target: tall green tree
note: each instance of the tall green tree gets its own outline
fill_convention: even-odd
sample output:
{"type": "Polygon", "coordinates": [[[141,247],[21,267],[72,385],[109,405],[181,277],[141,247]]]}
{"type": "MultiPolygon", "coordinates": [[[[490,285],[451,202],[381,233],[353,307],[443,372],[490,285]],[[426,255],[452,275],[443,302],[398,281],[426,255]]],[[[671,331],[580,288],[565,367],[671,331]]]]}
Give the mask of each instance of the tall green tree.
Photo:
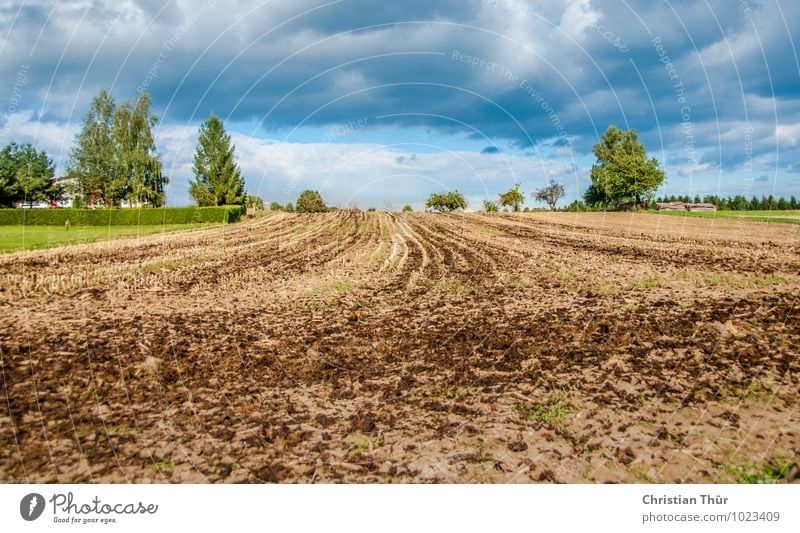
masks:
{"type": "Polygon", "coordinates": [[[107,207],[120,206],[123,201],[127,201],[132,205],[144,205],[159,206],[164,204],[164,186],[169,180],[161,173],[161,164],[156,148],[151,128],[157,123],[157,119],[150,111],[151,100],[148,94],[142,94],[133,105],[128,100],[117,106],[107,91],[103,90],[92,101],[81,130],[76,137],[67,170],[69,176],[76,178],[78,185],[78,192],[86,204],[101,204],[107,207]]]}
{"type": "Polygon", "coordinates": [[[525,200],[525,195],[520,191],[521,183],[516,183],[514,188],[509,189],[506,193],[500,194],[499,199],[499,205],[511,208],[513,212],[519,212],[525,200]]]}
{"type": "Polygon", "coordinates": [[[30,144],[19,145],[12,141],[0,151],[0,207],[10,207],[20,203],[30,203],[58,198],[60,189],[53,186],[54,164],[44,151],[38,151],[30,144]]]}
{"type": "Polygon", "coordinates": [[[212,113],[207,120],[201,125],[193,168],[195,179],[190,182],[190,193],[201,206],[237,205],[245,203],[245,184],[234,158],[234,147],[231,143],[230,135],[226,133],[222,121],[212,113]]]}
{"type": "Polygon", "coordinates": [[[113,139],[117,152],[115,179],[120,185],[120,191],[131,205],[148,205],[156,207],[163,205],[165,199],[164,186],[169,180],[162,174],[162,166],[158,156],[151,128],[157,124],[158,118],[149,112],[151,101],[149,95],[143,94],[132,104],[126,101],[117,108],[114,117],[113,139]]]}
{"type": "Polygon", "coordinates": [[[635,129],[624,131],[611,124],[593,149],[598,162],[592,167],[591,176],[593,190],[592,195],[596,198],[604,198],[610,203],[628,200],[641,203],[643,199],[650,198],[666,178],[656,158],[647,158],[646,149],[638,139],[638,134],[635,129]]]}
{"type": "Polygon", "coordinates": [[[89,203],[98,201],[107,207],[113,205],[115,199],[120,199],[124,188],[121,184],[116,182],[116,153],[113,139],[115,103],[107,91],[103,90],[92,100],[89,111],[85,117],[82,128],[76,137],[67,168],[67,174],[77,179],[80,194],[89,203]]]}

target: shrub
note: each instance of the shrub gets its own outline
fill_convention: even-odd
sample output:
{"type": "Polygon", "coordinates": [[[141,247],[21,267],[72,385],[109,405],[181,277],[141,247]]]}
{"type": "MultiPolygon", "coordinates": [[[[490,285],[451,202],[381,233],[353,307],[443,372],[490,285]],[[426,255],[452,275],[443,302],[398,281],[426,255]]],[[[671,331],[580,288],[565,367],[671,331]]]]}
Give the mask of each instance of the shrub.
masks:
{"type": "Polygon", "coordinates": [[[296,201],[295,211],[299,213],[309,213],[324,212],[328,210],[319,192],[310,190],[303,190],[296,201]]]}
{"type": "Polygon", "coordinates": [[[491,200],[483,200],[483,206],[485,211],[488,212],[496,212],[498,211],[498,207],[497,203],[491,200]]]}
{"type": "Polygon", "coordinates": [[[244,206],[221,206],[216,207],[146,208],[106,209],[0,209],[0,225],[46,225],[63,226],[68,221],[71,226],[124,226],[197,223],[231,223],[239,221],[244,212],[244,206]]]}
{"type": "Polygon", "coordinates": [[[457,190],[444,193],[432,193],[426,202],[426,208],[433,209],[440,212],[450,212],[462,209],[466,209],[467,205],[464,196],[457,190]]]}
{"type": "Polygon", "coordinates": [[[563,211],[572,212],[583,212],[596,211],[602,209],[601,207],[595,207],[588,205],[584,202],[580,200],[575,200],[563,209],[563,211]]]}
{"type": "Polygon", "coordinates": [[[413,212],[413,210],[412,206],[407,204],[402,209],[403,212],[413,212]]]}
{"type": "Polygon", "coordinates": [[[510,207],[513,212],[518,212],[521,210],[521,206],[525,200],[525,196],[520,190],[521,183],[516,183],[514,188],[509,189],[506,193],[501,194],[499,197],[499,204],[505,207],[510,207]]]}

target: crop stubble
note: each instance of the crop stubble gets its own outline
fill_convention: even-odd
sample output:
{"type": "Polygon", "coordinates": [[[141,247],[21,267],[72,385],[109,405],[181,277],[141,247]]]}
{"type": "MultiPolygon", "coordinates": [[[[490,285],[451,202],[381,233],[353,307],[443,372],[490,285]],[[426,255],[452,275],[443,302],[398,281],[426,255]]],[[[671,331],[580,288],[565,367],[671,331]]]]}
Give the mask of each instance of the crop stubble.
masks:
{"type": "Polygon", "coordinates": [[[800,457],[798,269],[800,258],[796,226],[622,214],[408,214],[340,212],[322,215],[275,214],[221,228],[0,256],[0,351],[5,402],[0,411],[0,482],[102,482],[533,482],[708,482],[731,481],[731,467],[759,465],[800,457]]]}

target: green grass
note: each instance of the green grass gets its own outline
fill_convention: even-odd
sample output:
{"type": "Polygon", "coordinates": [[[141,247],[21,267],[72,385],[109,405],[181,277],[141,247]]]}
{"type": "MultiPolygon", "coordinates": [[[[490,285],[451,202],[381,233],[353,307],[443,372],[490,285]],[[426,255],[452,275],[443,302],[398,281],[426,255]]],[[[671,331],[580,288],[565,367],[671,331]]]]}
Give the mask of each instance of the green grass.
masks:
{"type": "Polygon", "coordinates": [[[123,226],[74,226],[68,229],[60,226],[0,226],[0,251],[7,252],[48,248],[73,244],[101,241],[106,241],[114,239],[172,232],[187,229],[216,226],[216,224],[176,224],[174,225],[123,226]]]}
{"type": "Polygon", "coordinates": [[[741,288],[751,288],[766,287],[785,284],[789,282],[789,275],[783,275],[775,273],[764,275],[748,277],[722,273],[717,273],[713,272],[704,274],[694,273],[685,271],[679,274],[679,278],[689,282],[697,286],[706,286],[710,287],[729,286],[741,288]]]}
{"type": "Polygon", "coordinates": [[[472,288],[456,277],[450,277],[440,283],[439,288],[445,293],[452,296],[459,297],[467,296],[473,292],[472,288]]]}
{"type": "Polygon", "coordinates": [[[367,436],[360,434],[350,434],[347,439],[354,447],[356,451],[362,451],[367,450],[371,451],[378,447],[380,443],[380,439],[376,436],[367,436]]]}
{"type": "Polygon", "coordinates": [[[775,402],[775,393],[772,387],[759,381],[753,381],[745,388],[740,388],[738,391],[738,395],[743,403],[763,403],[770,404],[775,402]]]}
{"type": "Polygon", "coordinates": [[[658,288],[662,286],[662,283],[660,279],[656,277],[649,276],[633,280],[628,286],[632,289],[643,289],[658,288]]]}
{"type": "Polygon", "coordinates": [[[672,216],[680,216],[700,218],[713,218],[734,219],[764,222],[800,223],[800,210],[768,211],[739,211],[727,210],[725,211],[700,212],[678,211],[646,211],[649,213],[672,216]]]}
{"type": "Polygon", "coordinates": [[[128,436],[129,435],[133,435],[137,432],[134,428],[126,426],[107,426],[107,433],[109,436],[118,435],[128,436]]]}
{"type": "Polygon", "coordinates": [[[758,465],[747,463],[740,465],[734,465],[729,462],[724,464],[721,468],[738,483],[743,484],[773,484],[784,480],[788,475],[794,465],[793,461],[783,458],[777,458],[764,464],[758,465]]]}
{"type": "Polygon", "coordinates": [[[528,418],[532,418],[553,428],[559,430],[563,430],[568,427],[569,415],[574,411],[569,402],[566,391],[557,391],[552,394],[550,400],[546,403],[519,403],[516,407],[517,412],[524,417],[528,418]]]}
{"type": "Polygon", "coordinates": [[[331,283],[331,287],[333,291],[341,293],[348,293],[353,291],[354,287],[352,283],[348,281],[339,281],[332,284],[331,283]]]}
{"type": "Polygon", "coordinates": [[[149,468],[156,472],[160,472],[162,470],[171,470],[174,466],[171,458],[167,457],[162,460],[153,462],[148,465],[149,468]]]}

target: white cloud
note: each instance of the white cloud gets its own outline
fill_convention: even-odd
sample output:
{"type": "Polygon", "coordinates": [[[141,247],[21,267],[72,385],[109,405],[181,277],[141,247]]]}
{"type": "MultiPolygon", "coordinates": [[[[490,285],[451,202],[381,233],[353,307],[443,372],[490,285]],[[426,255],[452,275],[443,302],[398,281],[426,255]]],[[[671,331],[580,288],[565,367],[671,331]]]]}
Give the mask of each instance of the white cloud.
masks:
{"type": "Polygon", "coordinates": [[[67,162],[73,139],[80,127],[76,124],[70,125],[54,122],[37,120],[33,111],[25,110],[5,116],[6,121],[3,127],[4,136],[19,143],[31,143],[39,150],[45,150],[57,165],[57,174],[62,174],[67,162]]]}
{"type": "MultiPolygon", "coordinates": [[[[516,181],[523,182],[523,189],[530,191],[550,178],[561,179],[565,184],[575,180],[576,171],[570,162],[507,154],[486,155],[470,151],[413,152],[388,145],[364,143],[292,143],[254,137],[234,132],[231,139],[236,147],[237,160],[246,179],[248,191],[270,201],[284,203],[294,200],[302,189],[318,189],[329,202],[342,206],[354,202],[363,207],[385,207],[387,203],[396,207],[410,202],[419,208],[429,192],[457,188],[471,197],[492,198],[516,181]]],[[[158,129],[156,136],[166,174],[171,178],[168,193],[170,205],[183,205],[189,203],[188,189],[197,128],[192,126],[165,126],[158,129]]]]}
{"type": "Polygon", "coordinates": [[[800,139],[800,124],[781,124],[776,127],[775,135],[782,146],[797,146],[800,139]]]}

